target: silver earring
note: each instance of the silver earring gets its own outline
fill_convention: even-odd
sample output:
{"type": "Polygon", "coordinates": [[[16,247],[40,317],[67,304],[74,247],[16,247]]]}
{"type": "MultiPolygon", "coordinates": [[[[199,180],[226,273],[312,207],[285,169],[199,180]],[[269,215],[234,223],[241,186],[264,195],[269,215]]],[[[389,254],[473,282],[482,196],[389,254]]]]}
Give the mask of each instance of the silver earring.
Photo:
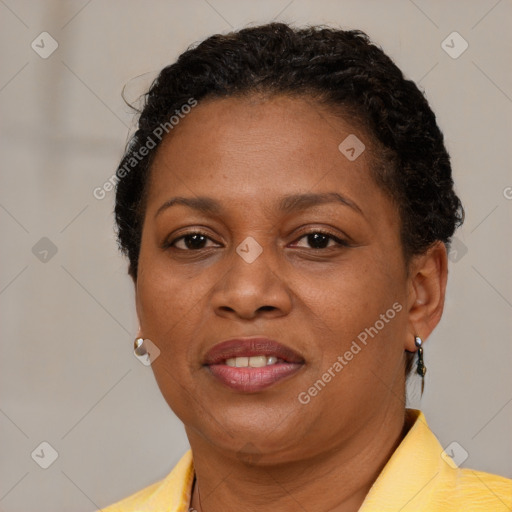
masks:
{"type": "Polygon", "coordinates": [[[143,356],[146,354],[146,350],[144,346],[144,339],[142,338],[136,338],[134,342],[134,353],[137,357],[143,356]]]}
{"type": "Polygon", "coordinates": [[[424,363],[423,354],[423,346],[422,348],[423,341],[419,336],[415,336],[415,344],[418,349],[418,353],[417,368],[416,372],[420,375],[422,379],[421,394],[423,394],[424,386],[424,377],[427,370],[424,363]]]}

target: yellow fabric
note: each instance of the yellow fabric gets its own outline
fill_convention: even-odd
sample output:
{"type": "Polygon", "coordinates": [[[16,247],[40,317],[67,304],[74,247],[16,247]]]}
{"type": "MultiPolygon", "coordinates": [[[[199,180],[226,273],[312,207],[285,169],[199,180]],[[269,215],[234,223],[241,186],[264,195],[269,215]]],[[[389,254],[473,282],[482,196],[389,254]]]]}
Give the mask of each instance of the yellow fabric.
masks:
{"type": "MultiPolygon", "coordinates": [[[[358,512],[453,512],[457,511],[486,512],[503,512],[512,510],[512,480],[500,476],[469,469],[456,468],[446,455],[442,458],[443,448],[428,426],[422,411],[408,409],[407,413],[411,428],[386,465],[370,490],[358,512]]],[[[194,475],[192,452],[188,449],[169,475],[162,480],[103,510],[103,512],[188,512],[190,505],[190,498],[194,475]]]]}

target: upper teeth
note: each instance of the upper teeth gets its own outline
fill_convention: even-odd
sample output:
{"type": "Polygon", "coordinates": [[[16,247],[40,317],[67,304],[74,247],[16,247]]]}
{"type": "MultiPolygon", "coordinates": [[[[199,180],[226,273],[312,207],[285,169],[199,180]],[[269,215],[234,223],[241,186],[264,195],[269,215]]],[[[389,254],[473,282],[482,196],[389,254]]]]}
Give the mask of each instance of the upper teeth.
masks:
{"type": "Polygon", "coordinates": [[[274,364],[277,362],[277,357],[273,356],[257,355],[258,356],[229,358],[225,362],[226,365],[234,367],[261,367],[274,364]]]}

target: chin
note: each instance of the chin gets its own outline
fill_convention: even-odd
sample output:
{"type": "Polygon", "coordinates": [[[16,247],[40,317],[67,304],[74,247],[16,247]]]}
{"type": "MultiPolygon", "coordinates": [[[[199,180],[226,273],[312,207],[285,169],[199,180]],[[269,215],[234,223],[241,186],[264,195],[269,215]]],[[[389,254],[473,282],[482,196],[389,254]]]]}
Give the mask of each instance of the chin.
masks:
{"type": "MultiPolygon", "coordinates": [[[[224,410],[222,415],[217,414],[210,419],[208,424],[204,424],[205,416],[210,416],[198,413],[193,421],[186,425],[193,425],[192,430],[199,434],[211,444],[226,453],[232,452],[235,456],[239,458],[245,455],[250,459],[256,455],[262,458],[274,459],[278,452],[296,447],[304,432],[297,430],[297,423],[291,415],[274,415],[270,418],[268,412],[262,410],[260,414],[253,412],[249,418],[243,412],[233,409],[232,413],[224,410]]],[[[185,422],[192,418],[184,418],[185,422]]]]}

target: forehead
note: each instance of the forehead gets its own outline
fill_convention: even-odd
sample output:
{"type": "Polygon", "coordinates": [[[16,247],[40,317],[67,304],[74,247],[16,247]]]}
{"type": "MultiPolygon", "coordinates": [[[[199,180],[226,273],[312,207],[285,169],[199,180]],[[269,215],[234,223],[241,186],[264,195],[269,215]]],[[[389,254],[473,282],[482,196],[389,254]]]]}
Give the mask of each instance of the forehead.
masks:
{"type": "Polygon", "coordinates": [[[246,205],[267,203],[284,194],[314,192],[338,192],[366,204],[367,208],[374,210],[385,205],[387,198],[373,180],[370,171],[375,150],[371,140],[361,128],[308,97],[275,96],[268,98],[252,96],[208,100],[200,103],[175,126],[159,147],[153,163],[148,194],[148,208],[153,210],[170,195],[212,195],[227,202],[244,201],[246,205]]]}

